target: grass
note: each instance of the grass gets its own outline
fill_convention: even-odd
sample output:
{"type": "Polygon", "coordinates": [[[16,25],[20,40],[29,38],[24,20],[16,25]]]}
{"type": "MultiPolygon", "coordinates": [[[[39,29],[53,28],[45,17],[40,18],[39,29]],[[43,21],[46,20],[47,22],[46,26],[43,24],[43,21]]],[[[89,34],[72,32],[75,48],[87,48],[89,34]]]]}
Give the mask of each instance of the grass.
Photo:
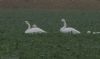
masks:
{"type": "Polygon", "coordinates": [[[98,11],[54,11],[56,12],[50,11],[41,11],[23,10],[0,10],[0,59],[100,59],[100,35],[85,34],[87,30],[95,31],[99,31],[100,29],[100,12],[98,11]],[[62,25],[61,21],[59,20],[62,18],[66,18],[66,20],[69,26],[71,26],[81,31],[83,33],[79,35],[73,35],[63,34],[59,33],[59,29],[62,25]],[[48,34],[36,34],[32,35],[24,34],[25,29],[26,31],[27,25],[23,22],[26,20],[28,20],[31,24],[35,23],[36,24],[40,27],[49,32],[48,34]]]}

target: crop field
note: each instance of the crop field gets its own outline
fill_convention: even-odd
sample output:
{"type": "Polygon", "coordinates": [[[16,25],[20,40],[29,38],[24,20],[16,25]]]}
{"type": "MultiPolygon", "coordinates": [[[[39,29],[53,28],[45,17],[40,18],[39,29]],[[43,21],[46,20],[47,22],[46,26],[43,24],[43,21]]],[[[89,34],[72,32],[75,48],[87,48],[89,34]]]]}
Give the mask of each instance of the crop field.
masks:
{"type": "Polygon", "coordinates": [[[88,34],[85,32],[89,30],[94,31],[100,31],[100,11],[85,11],[75,10],[57,11],[38,11],[18,9],[19,10],[2,10],[1,8],[0,13],[0,59],[100,59],[100,34],[94,34],[96,35],[90,34],[88,34]],[[39,27],[43,29],[49,33],[43,34],[26,34],[23,32],[27,29],[27,25],[23,22],[26,20],[28,21],[32,24],[36,24],[39,27]],[[59,30],[63,25],[63,24],[61,21],[62,18],[65,18],[68,25],[68,26],[73,27],[81,31],[81,34],[77,35],[65,34],[60,33],[59,30]]]}

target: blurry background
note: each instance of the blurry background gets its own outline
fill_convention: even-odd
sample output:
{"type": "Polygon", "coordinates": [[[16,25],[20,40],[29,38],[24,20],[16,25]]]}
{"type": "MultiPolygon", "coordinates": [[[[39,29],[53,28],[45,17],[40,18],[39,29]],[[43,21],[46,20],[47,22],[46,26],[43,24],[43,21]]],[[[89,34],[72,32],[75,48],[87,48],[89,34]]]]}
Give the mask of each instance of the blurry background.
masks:
{"type": "Polygon", "coordinates": [[[85,9],[86,10],[90,9],[95,10],[93,9],[98,10],[100,10],[100,0],[0,0],[0,7],[3,8],[27,8],[40,9],[64,9],[62,10],[69,9],[79,9],[84,10],[85,9]]]}

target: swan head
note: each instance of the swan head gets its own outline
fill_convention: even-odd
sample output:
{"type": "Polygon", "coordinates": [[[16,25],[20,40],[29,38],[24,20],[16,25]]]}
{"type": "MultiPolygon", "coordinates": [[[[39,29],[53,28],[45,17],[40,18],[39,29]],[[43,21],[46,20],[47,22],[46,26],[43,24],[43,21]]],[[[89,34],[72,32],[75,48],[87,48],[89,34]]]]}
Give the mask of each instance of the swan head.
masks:
{"type": "Polygon", "coordinates": [[[38,25],[34,24],[33,23],[32,28],[36,28],[37,26],[38,25]]]}
{"type": "Polygon", "coordinates": [[[26,23],[28,23],[28,21],[23,21],[26,23]]]}
{"type": "Polygon", "coordinates": [[[65,22],[65,19],[63,18],[60,20],[63,22],[65,22]]]}

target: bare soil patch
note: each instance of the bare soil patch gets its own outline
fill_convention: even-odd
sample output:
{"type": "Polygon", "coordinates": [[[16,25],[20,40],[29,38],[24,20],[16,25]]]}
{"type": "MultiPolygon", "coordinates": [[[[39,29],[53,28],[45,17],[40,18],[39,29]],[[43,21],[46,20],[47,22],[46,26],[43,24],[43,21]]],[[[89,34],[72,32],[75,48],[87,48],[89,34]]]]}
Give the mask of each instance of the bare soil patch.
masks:
{"type": "Polygon", "coordinates": [[[60,9],[58,10],[63,9],[61,10],[66,9],[75,9],[88,10],[100,10],[100,0],[0,0],[0,8],[27,8],[40,9],[60,9]]]}

